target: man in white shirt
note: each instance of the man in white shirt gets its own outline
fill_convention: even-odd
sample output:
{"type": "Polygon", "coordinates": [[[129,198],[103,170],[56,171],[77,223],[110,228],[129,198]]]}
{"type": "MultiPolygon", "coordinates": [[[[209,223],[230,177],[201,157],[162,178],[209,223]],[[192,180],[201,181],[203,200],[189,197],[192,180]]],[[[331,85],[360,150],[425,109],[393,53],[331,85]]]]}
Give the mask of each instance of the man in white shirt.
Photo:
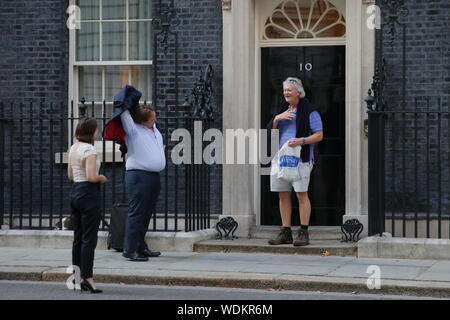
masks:
{"type": "Polygon", "coordinates": [[[166,162],[162,135],[157,128],[156,123],[156,110],[151,107],[146,106],[137,108],[133,121],[128,109],[120,115],[123,128],[126,134],[125,142],[128,150],[126,160],[126,183],[130,210],[127,218],[125,232],[124,249],[123,256],[131,261],[148,261],[148,257],[152,257],[159,256],[161,253],[152,251],[148,248],[145,242],[145,237],[152,215],[155,214],[157,199],[161,188],[159,172],[165,169],[166,162]]]}

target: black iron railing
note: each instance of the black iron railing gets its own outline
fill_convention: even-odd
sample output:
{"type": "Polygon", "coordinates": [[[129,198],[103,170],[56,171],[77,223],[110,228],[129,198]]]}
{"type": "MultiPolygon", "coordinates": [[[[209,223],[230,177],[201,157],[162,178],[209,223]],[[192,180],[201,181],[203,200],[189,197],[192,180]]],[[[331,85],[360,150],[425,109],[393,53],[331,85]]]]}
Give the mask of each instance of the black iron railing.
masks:
{"type": "Polygon", "coordinates": [[[369,95],[366,99],[368,115],[369,140],[368,144],[369,214],[369,235],[379,235],[386,231],[394,236],[430,238],[450,238],[450,104],[447,97],[430,92],[430,96],[418,96],[414,88],[407,88],[407,70],[409,65],[407,60],[408,34],[408,10],[403,0],[376,0],[382,11],[380,28],[376,30],[375,63],[375,71],[369,95]]]}
{"type": "Polygon", "coordinates": [[[373,235],[388,231],[394,236],[407,237],[442,238],[450,238],[450,101],[425,97],[416,97],[410,109],[390,111],[369,109],[368,113],[369,117],[369,234],[373,235]]]}
{"type": "MultiPolygon", "coordinates": [[[[94,103],[86,105],[82,100],[79,112],[73,102],[69,108],[67,116],[59,116],[68,109],[66,105],[55,105],[51,103],[9,104],[0,104],[0,223],[12,229],[54,229],[63,225],[63,218],[70,216],[70,205],[69,197],[71,184],[67,176],[67,160],[69,147],[74,143],[73,132],[77,122],[84,115],[98,119],[99,132],[109,119],[105,111],[107,103],[103,102],[102,115],[96,116],[94,103]]],[[[178,141],[171,141],[171,134],[175,129],[184,128],[192,132],[196,120],[202,124],[203,132],[211,126],[212,117],[205,114],[195,114],[190,102],[185,102],[184,107],[187,112],[180,111],[180,116],[176,117],[158,115],[158,127],[165,139],[167,166],[161,174],[162,187],[157,207],[157,213],[149,229],[155,231],[175,231],[184,230],[189,231],[210,228],[210,168],[203,161],[199,164],[185,164],[175,165],[171,160],[171,151],[178,141]]],[[[102,162],[100,171],[108,177],[109,182],[102,185],[102,214],[106,223],[110,217],[112,206],[117,203],[127,203],[124,174],[124,162],[120,155],[118,145],[109,141],[99,140],[97,144],[102,162]]],[[[101,227],[103,231],[107,225],[103,222],[101,227]]]]}

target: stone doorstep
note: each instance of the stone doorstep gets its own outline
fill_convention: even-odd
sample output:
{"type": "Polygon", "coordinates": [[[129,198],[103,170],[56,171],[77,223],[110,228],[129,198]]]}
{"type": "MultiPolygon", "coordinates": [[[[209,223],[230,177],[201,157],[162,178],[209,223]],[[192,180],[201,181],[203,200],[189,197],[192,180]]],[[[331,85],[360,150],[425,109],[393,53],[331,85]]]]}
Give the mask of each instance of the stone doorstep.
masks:
{"type": "MultiPolygon", "coordinates": [[[[0,247],[15,247],[38,248],[71,249],[73,240],[73,231],[60,231],[28,230],[0,230],[0,247]]],[[[194,244],[199,241],[215,238],[216,232],[214,229],[208,229],[199,231],[185,232],[148,232],[146,236],[146,240],[150,245],[152,250],[163,251],[192,252],[194,244]]],[[[100,231],[98,234],[97,250],[107,250],[107,241],[108,231],[100,231]]]]}
{"type": "Polygon", "coordinates": [[[226,252],[249,253],[268,253],[291,254],[316,255],[345,256],[351,256],[355,257],[357,254],[357,243],[345,243],[335,240],[310,240],[310,245],[301,247],[295,247],[292,245],[279,245],[275,246],[267,244],[267,239],[250,239],[240,238],[233,240],[206,240],[198,242],[194,244],[194,252],[226,252]]]}
{"type": "MultiPolygon", "coordinates": [[[[374,294],[420,296],[450,298],[450,284],[433,281],[384,280],[380,290],[371,290],[367,288],[367,278],[349,278],[287,275],[279,274],[270,275],[264,274],[253,274],[205,272],[171,271],[169,275],[162,270],[144,273],[123,273],[123,270],[105,269],[98,269],[95,275],[97,283],[118,283],[127,284],[189,286],[199,286],[233,288],[265,289],[305,291],[338,292],[361,294],[374,294]]],[[[65,269],[58,268],[43,270],[34,270],[32,279],[20,274],[24,271],[10,272],[0,269],[0,280],[27,280],[32,281],[67,282],[67,274],[65,269]]]]}
{"type": "MultiPolygon", "coordinates": [[[[341,240],[343,235],[340,226],[310,226],[309,229],[310,240],[341,240]]],[[[271,239],[276,237],[280,231],[280,226],[253,226],[250,230],[250,237],[260,239],[271,239]]],[[[293,233],[296,233],[299,227],[292,227],[293,233]]]]}

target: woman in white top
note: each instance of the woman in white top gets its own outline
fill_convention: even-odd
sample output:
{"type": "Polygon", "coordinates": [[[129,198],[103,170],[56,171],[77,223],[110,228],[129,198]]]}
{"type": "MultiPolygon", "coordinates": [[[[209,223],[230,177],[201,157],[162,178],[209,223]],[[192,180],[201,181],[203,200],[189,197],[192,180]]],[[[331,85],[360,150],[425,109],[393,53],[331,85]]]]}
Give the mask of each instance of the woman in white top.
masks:
{"type": "Polygon", "coordinates": [[[71,193],[71,216],[74,232],[74,238],[72,252],[72,264],[78,266],[81,272],[81,289],[93,293],[99,293],[103,291],[96,289],[93,279],[93,266],[95,249],[97,244],[97,235],[101,218],[100,189],[100,184],[108,181],[106,177],[98,174],[100,166],[100,160],[94,145],[94,139],[98,132],[98,128],[96,120],[92,118],[86,118],[80,120],[76,128],[75,137],[78,141],[72,146],[69,152],[68,177],[73,182],[71,193]]]}

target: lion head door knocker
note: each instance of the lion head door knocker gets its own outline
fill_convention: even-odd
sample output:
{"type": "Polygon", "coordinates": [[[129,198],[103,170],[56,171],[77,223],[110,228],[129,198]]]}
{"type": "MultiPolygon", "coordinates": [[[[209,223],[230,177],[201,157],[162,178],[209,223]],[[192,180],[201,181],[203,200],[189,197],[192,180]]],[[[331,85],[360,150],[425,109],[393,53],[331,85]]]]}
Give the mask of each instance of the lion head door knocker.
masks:
{"type": "Polygon", "coordinates": [[[238,227],[238,223],[231,217],[225,217],[220,220],[216,225],[216,229],[218,232],[216,239],[220,240],[224,239],[229,240],[237,239],[238,237],[233,235],[235,234],[234,233],[238,227]],[[222,229],[223,233],[221,231],[222,229]]]}

